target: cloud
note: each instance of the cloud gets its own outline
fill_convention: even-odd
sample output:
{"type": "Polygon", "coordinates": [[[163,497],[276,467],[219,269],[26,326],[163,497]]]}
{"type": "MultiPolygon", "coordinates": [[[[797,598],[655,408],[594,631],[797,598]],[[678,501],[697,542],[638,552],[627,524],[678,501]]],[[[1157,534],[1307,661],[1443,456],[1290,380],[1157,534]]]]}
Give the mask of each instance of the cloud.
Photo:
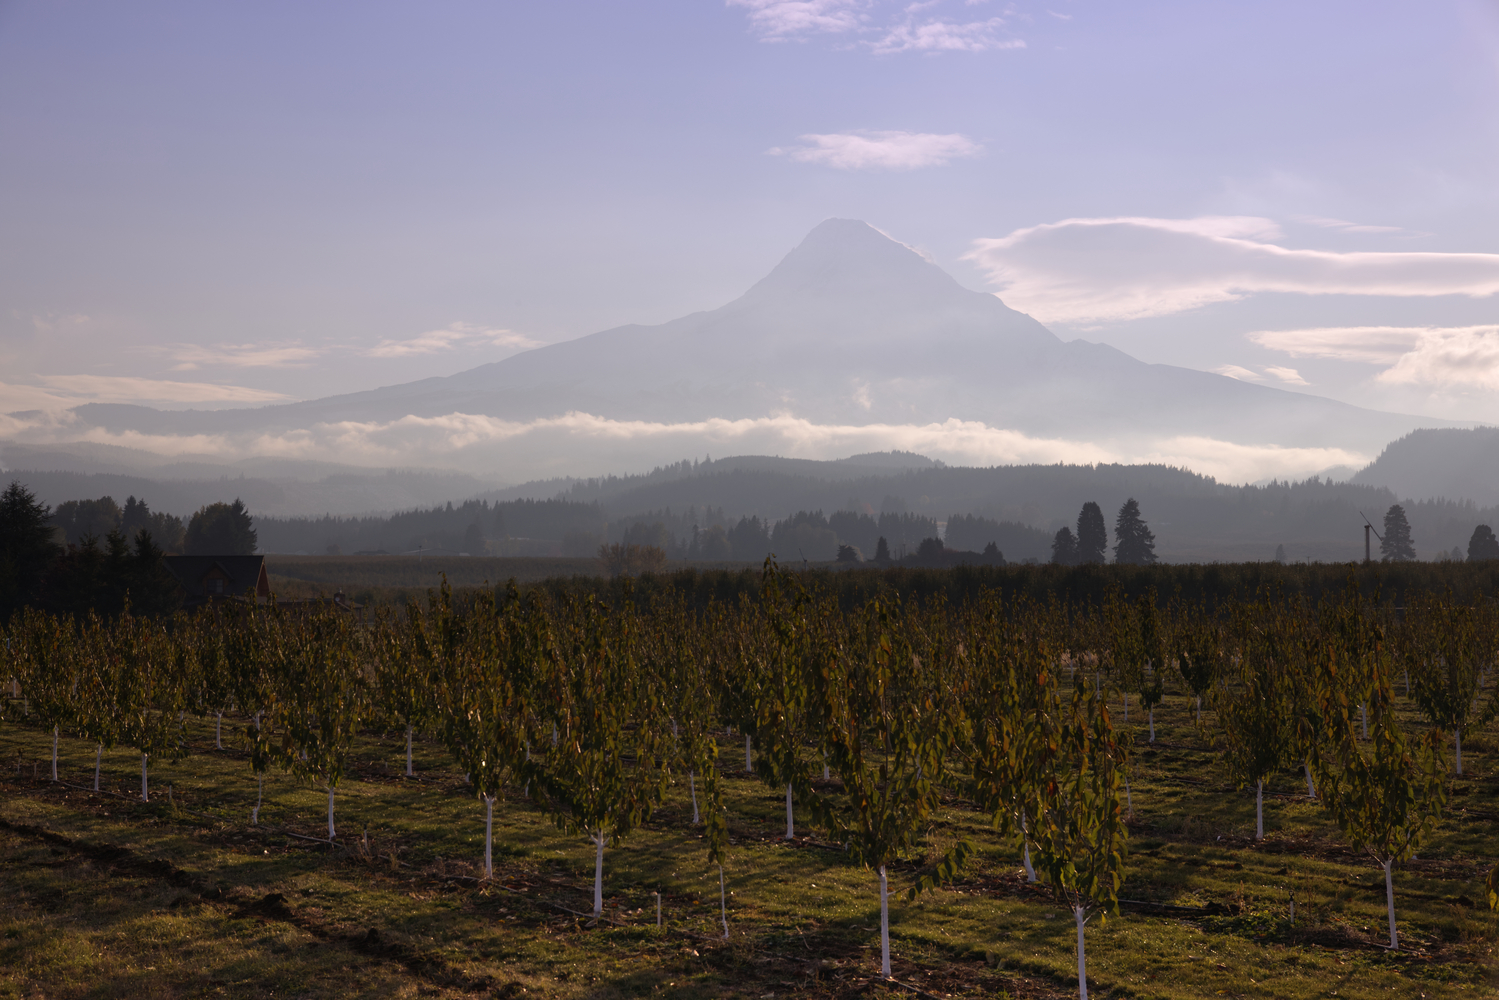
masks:
{"type": "Polygon", "coordinates": [[[1337,448],[1294,448],[1236,443],[1188,435],[1159,439],[1085,441],[1031,436],[1021,432],[958,419],[920,424],[821,424],[789,414],[739,419],[719,418],[680,422],[615,420],[579,411],[525,422],[457,412],[433,417],[407,416],[388,421],[344,421],[273,433],[160,435],[95,427],[84,429],[38,418],[25,418],[31,433],[10,436],[33,441],[82,440],[142,449],[165,455],[210,454],[320,459],[373,466],[404,465],[502,469],[513,478],[578,473],[584,463],[634,469],[696,453],[782,454],[789,457],[828,458],[891,448],[916,451],[957,465],[1155,463],[1193,469],[1226,482],[1252,482],[1271,477],[1303,477],[1336,465],[1366,465],[1370,457],[1337,448]]]}
{"type": "Polygon", "coordinates": [[[176,344],[165,345],[163,349],[178,362],[172,370],[194,370],[202,366],[261,367],[283,368],[305,366],[325,352],[321,350],[305,347],[297,343],[269,343],[232,345],[176,344]]]}
{"type": "Polygon", "coordinates": [[[1375,378],[1385,384],[1422,385],[1442,389],[1499,389],[1499,325],[1458,327],[1342,327],[1252,332],[1246,337],[1259,345],[1298,357],[1322,358],[1386,366],[1375,378]]]}
{"type": "Polygon", "coordinates": [[[1499,389],[1499,326],[1435,328],[1424,330],[1414,348],[1401,356],[1392,366],[1377,376],[1378,381],[1390,384],[1414,384],[1445,388],[1499,389]]]}
{"type": "Polygon", "coordinates": [[[1124,320],[1166,315],[1263,292],[1414,297],[1453,295],[1487,297],[1499,291],[1499,254],[1412,252],[1338,252],[1287,248],[1276,243],[1278,228],[1271,220],[1241,217],[1207,217],[1181,220],[1129,217],[1125,218],[1077,218],[1021,229],[1001,238],[979,239],[966,257],[983,269],[1008,304],[1046,322],[1078,322],[1124,320]]]}
{"type": "Polygon", "coordinates": [[[1314,216],[1294,216],[1294,220],[1304,224],[1346,232],[1368,234],[1388,234],[1399,233],[1424,236],[1433,234],[1408,230],[1400,227],[1361,224],[1334,218],[1314,216]]]}
{"type": "Polygon", "coordinates": [[[1006,22],[1000,16],[962,24],[939,19],[918,19],[915,15],[937,4],[941,0],[921,0],[904,5],[895,17],[874,19],[876,4],[871,0],[727,0],[727,6],[746,9],[750,24],[764,42],[785,42],[817,35],[861,35],[854,43],[880,55],[908,52],[975,52],[1026,47],[1024,40],[1001,37],[997,34],[1006,22]]]}
{"type": "Polygon", "coordinates": [[[935,134],[898,131],[862,131],[836,134],[808,134],[800,137],[807,145],[787,149],[778,147],[767,151],[770,155],[783,155],[797,162],[814,164],[847,170],[874,169],[907,170],[944,165],[952,159],[977,155],[983,147],[961,134],[935,134]]]}
{"type": "Polygon", "coordinates": [[[510,330],[482,328],[472,324],[458,322],[444,329],[428,331],[408,340],[384,339],[365,352],[369,357],[396,358],[447,351],[457,348],[495,347],[518,351],[542,346],[542,342],[510,330]]]}
{"type": "Polygon", "coordinates": [[[1267,366],[1263,370],[1278,379],[1283,383],[1297,385],[1310,385],[1294,368],[1285,367],[1267,366]]]}
{"type": "Polygon", "coordinates": [[[1252,370],[1233,364],[1226,364],[1213,369],[1215,373],[1243,381],[1263,381],[1263,377],[1252,370]]]}
{"type": "Polygon", "coordinates": [[[915,51],[929,52],[956,51],[976,52],[999,49],[1017,49],[1026,47],[1026,43],[1019,39],[1001,39],[994,34],[1004,23],[1003,18],[993,18],[983,21],[960,24],[937,20],[918,23],[911,21],[889,27],[882,38],[869,44],[875,54],[888,54],[915,51]]]}
{"type": "Polygon", "coordinates": [[[1379,364],[1393,364],[1418,344],[1429,328],[1416,328],[1378,326],[1374,327],[1334,327],[1252,332],[1246,335],[1247,339],[1266,348],[1281,351],[1295,357],[1321,358],[1379,364]]]}
{"type": "Polygon", "coordinates": [[[862,11],[869,5],[859,0],[727,0],[727,6],[748,9],[750,22],[764,41],[785,41],[809,34],[849,32],[858,29],[864,20],[862,11]]]}
{"type": "Polygon", "coordinates": [[[222,384],[160,380],[123,376],[84,375],[42,375],[36,377],[43,385],[74,397],[73,404],[85,401],[106,402],[225,403],[272,403],[290,399],[287,395],[267,390],[222,384]]]}

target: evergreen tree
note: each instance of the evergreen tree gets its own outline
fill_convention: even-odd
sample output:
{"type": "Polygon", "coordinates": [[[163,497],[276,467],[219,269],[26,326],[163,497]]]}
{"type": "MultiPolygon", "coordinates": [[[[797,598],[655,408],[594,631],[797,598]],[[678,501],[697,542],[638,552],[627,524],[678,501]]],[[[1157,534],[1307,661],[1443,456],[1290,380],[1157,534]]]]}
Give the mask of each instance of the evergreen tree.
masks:
{"type": "Polygon", "coordinates": [[[1157,558],[1153,550],[1155,542],[1153,534],[1141,517],[1139,503],[1130,497],[1120,509],[1117,517],[1115,531],[1117,542],[1114,548],[1116,564],[1146,565],[1155,563],[1157,558]]]}
{"type": "Polygon", "coordinates": [[[1491,527],[1485,524],[1480,524],[1474,530],[1467,547],[1467,557],[1468,561],[1499,559],[1499,541],[1491,527]]]}
{"type": "Polygon", "coordinates": [[[1051,560],[1053,564],[1068,566],[1075,565],[1078,560],[1078,549],[1077,542],[1070,528],[1065,526],[1058,530],[1053,540],[1051,560]]]}
{"type": "Polygon", "coordinates": [[[241,500],[237,498],[231,505],[221,502],[207,505],[194,514],[188,526],[185,544],[186,552],[192,555],[252,555],[258,542],[251,518],[241,500]]]}
{"type": "Polygon", "coordinates": [[[874,559],[877,564],[886,565],[890,562],[890,555],[888,543],[885,537],[880,536],[877,542],[874,559]]]}
{"type": "Polygon", "coordinates": [[[1380,546],[1383,561],[1410,561],[1415,559],[1415,552],[1409,524],[1403,506],[1396,504],[1390,507],[1384,517],[1384,531],[1380,546]]]}
{"type": "Polygon", "coordinates": [[[7,619],[13,611],[35,599],[42,577],[61,549],[54,540],[49,507],[39,501],[33,493],[17,481],[13,481],[0,495],[0,621],[7,619]]]}
{"type": "Polygon", "coordinates": [[[1276,549],[1275,556],[1275,561],[1283,565],[1286,561],[1286,554],[1284,544],[1279,544],[1276,549]]]}
{"type": "Polygon", "coordinates": [[[1106,562],[1106,552],[1108,545],[1107,531],[1100,506],[1096,502],[1090,501],[1083,505],[1078,518],[1076,538],[1077,553],[1076,560],[1077,564],[1091,563],[1102,564],[1106,562]]]}

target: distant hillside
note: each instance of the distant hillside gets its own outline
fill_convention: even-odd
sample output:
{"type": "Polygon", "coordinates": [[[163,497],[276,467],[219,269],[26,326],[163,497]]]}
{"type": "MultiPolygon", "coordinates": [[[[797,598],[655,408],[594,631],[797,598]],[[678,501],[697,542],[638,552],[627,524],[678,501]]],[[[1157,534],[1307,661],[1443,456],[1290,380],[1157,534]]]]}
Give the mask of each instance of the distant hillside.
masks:
{"type": "Polygon", "coordinates": [[[1403,497],[1424,499],[1441,498],[1458,501],[1471,501],[1481,506],[1499,505],[1499,427],[1418,429],[1388,444],[1376,460],[1353,477],[1353,482],[1384,487],[1403,497]]]}

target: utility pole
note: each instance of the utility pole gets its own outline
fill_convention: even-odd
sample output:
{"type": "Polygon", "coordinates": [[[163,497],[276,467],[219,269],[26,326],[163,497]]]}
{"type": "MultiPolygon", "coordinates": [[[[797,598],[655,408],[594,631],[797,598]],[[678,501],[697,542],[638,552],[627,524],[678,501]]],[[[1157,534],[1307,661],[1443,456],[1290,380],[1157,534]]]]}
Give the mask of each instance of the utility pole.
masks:
{"type": "Polygon", "coordinates": [[[1365,558],[1364,562],[1367,563],[1371,561],[1371,551],[1370,534],[1372,530],[1372,526],[1366,523],[1364,527],[1365,543],[1365,558]]]}

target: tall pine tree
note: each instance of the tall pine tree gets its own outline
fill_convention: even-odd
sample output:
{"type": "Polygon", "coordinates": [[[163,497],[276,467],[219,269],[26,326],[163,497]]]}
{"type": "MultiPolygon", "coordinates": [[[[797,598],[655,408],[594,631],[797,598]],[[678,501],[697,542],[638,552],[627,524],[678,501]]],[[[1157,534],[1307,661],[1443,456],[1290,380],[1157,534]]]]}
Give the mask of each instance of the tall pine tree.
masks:
{"type": "Polygon", "coordinates": [[[1157,562],[1154,550],[1155,541],[1153,534],[1141,517],[1139,503],[1130,497],[1120,509],[1116,521],[1115,533],[1117,542],[1114,548],[1116,564],[1148,565],[1157,562]]]}
{"type": "Polygon", "coordinates": [[[1384,531],[1380,546],[1381,555],[1384,561],[1410,561],[1415,559],[1415,551],[1411,535],[1411,531],[1403,506],[1396,504],[1391,506],[1384,516],[1384,531]]]}
{"type": "Polygon", "coordinates": [[[49,521],[50,510],[29,489],[14,480],[0,495],[0,621],[6,620],[14,610],[35,600],[43,575],[62,548],[53,540],[53,528],[49,521]]]}
{"type": "Polygon", "coordinates": [[[1100,564],[1105,563],[1108,544],[1107,530],[1101,509],[1096,502],[1090,501],[1083,505],[1078,518],[1076,545],[1076,560],[1077,564],[1095,563],[1100,564]]]}

